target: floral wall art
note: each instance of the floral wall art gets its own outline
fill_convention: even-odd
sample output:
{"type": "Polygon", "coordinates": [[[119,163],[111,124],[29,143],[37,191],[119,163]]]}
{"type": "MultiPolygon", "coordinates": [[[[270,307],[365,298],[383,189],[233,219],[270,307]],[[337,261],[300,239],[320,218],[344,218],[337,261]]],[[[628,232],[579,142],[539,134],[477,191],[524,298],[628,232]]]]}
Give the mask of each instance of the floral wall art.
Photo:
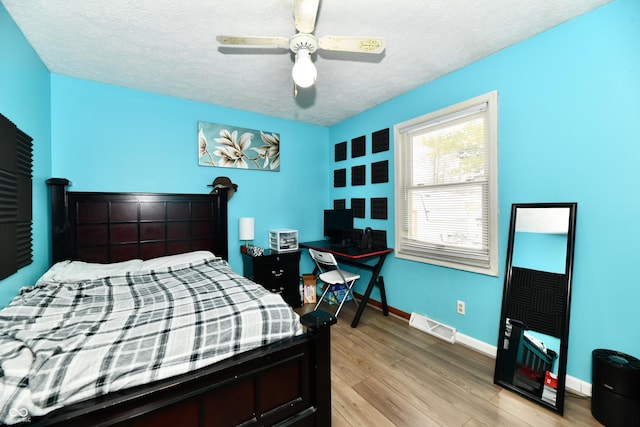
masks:
{"type": "Polygon", "coordinates": [[[199,165],[204,166],[275,171],[280,171],[280,153],[279,148],[280,138],[279,134],[270,132],[243,128],[220,124],[198,121],[198,139],[199,165]]]}

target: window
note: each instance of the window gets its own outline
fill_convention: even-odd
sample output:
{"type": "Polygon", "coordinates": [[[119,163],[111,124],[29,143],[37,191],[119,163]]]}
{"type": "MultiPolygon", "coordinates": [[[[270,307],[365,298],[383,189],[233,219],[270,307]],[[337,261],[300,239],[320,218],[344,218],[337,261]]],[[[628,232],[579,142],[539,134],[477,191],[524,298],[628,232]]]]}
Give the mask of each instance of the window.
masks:
{"type": "Polygon", "coordinates": [[[497,182],[497,90],[450,107],[398,124],[394,127],[395,137],[395,204],[396,214],[395,235],[396,257],[497,276],[497,248],[498,219],[497,182]]]}

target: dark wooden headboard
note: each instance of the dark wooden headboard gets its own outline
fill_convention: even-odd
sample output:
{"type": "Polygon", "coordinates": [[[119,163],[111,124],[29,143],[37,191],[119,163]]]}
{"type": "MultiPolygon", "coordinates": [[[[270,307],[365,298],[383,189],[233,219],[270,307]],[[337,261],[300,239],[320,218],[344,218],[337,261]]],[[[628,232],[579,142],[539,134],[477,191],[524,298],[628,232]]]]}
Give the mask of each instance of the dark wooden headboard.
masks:
{"type": "Polygon", "coordinates": [[[70,183],[67,179],[52,178],[46,181],[51,191],[52,242],[53,262],[69,259],[104,263],[117,262],[135,258],[146,259],[198,250],[208,250],[223,258],[228,260],[228,249],[227,188],[219,188],[217,194],[112,193],[108,192],[68,192],[67,187],[70,183]]]}

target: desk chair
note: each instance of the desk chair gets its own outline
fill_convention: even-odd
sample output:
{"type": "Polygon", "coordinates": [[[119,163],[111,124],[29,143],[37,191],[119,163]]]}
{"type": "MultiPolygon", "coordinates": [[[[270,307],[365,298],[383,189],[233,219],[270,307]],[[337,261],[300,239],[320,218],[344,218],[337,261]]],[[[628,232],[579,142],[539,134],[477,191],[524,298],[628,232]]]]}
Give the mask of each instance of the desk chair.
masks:
{"type": "Polygon", "coordinates": [[[326,284],[325,289],[322,295],[318,300],[314,310],[317,310],[319,306],[329,291],[333,292],[337,301],[338,295],[335,290],[335,286],[340,285],[345,285],[346,291],[336,311],[335,316],[337,317],[344,303],[350,294],[357,307],[358,305],[353,294],[352,289],[355,283],[360,277],[360,275],[340,269],[339,265],[332,253],[326,252],[322,252],[309,248],[309,252],[319,271],[319,279],[326,284]]]}

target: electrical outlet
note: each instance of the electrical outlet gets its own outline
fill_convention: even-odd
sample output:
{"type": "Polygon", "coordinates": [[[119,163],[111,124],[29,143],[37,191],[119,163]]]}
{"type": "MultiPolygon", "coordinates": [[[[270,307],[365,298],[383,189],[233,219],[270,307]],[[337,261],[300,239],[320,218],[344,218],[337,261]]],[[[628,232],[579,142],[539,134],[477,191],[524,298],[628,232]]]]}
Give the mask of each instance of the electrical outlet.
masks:
{"type": "Polygon", "coordinates": [[[463,315],[465,315],[465,302],[463,301],[458,300],[457,303],[457,313],[463,315]]]}

